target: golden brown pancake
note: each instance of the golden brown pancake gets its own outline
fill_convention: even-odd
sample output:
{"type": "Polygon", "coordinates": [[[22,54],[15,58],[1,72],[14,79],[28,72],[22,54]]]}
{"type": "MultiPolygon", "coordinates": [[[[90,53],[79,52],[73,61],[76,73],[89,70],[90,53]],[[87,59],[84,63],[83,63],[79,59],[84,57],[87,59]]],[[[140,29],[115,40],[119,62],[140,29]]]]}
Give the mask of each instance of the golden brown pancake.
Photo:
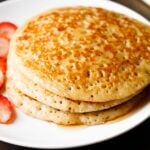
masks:
{"type": "Polygon", "coordinates": [[[101,8],[89,7],[69,7],[67,8],[60,8],[47,11],[32,18],[19,29],[11,43],[9,57],[13,57],[18,69],[22,70],[27,76],[46,89],[60,96],[79,101],[100,102],[104,102],[112,100],[119,100],[130,96],[138,92],[150,83],[150,28],[149,26],[121,14],[109,11],[101,8]]]}
{"type": "Polygon", "coordinates": [[[65,111],[76,113],[83,113],[87,112],[98,111],[106,109],[108,109],[115,106],[125,102],[129,100],[136,95],[133,95],[127,98],[119,100],[115,100],[106,102],[92,102],[78,101],[74,101],[70,99],[64,98],[66,97],[61,97],[45,89],[25,76],[23,73],[18,71],[13,64],[9,65],[9,72],[7,72],[7,77],[11,79],[13,83],[19,91],[20,91],[26,95],[46,105],[60,110],[65,111]]]}
{"type": "Polygon", "coordinates": [[[15,87],[15,85],[11,82],[10,78],[7,83],[7,87],[6,89],[7,95],[15,106],[19,108],[22,111],[30,116],[43,120],[54,122],[58,124],[67,125],[82,125],[80,124],[87,125],[93,125],[100,124],[113,120],[126,114],[129,112],[140,103],[140,101],[146,100],[149,99],[148,95],[150,96],[148,92],[146,91],[135,97],[129,101],[125,103],[109,109],[102,111],[92,112],[80,114],[61,111],[57,109],[50,107],[39,102],[32,98],[25,95],[15,87]]]}

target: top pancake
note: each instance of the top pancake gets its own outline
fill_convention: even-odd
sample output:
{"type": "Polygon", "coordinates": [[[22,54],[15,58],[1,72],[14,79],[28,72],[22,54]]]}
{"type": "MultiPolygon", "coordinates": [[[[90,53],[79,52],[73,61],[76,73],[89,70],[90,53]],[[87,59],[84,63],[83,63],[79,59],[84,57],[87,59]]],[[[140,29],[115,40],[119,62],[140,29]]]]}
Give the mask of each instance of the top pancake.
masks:
{"type": "Polygon", "coordinates": [[[136,93],[150,83],[150,27],[130,18],[120,14],[99,8],[89,7],[69,7],[51,10],[32,18],[18,30],[11,43],[10,50],[10,54],[17,63],[19,68],[30,78],[55,94],[75,100],[97,102],[103,102],[113,100],[122,99],[136,93]]]}

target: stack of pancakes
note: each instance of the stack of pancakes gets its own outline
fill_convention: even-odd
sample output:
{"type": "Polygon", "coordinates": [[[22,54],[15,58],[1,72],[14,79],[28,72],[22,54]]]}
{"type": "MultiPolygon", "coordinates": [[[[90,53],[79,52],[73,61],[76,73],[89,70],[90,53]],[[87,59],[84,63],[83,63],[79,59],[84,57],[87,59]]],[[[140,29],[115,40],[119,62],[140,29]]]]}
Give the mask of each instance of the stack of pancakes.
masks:
{"type": "Polygon", "coordinates": [[[91,125],[103,123],[119,117],[127,113],[135,107],[149,92],[142,92],[144,88],[148,86],[150,82],[150,27],[126,16],[100,8],[90,7],[67,7],[65,8],[53,9],[32,18],[23,25],[16,33],[11,42],[8,60],[7,82],[6,89],[9,97],[15,105],[26,113],[32,116],[40,119],[54,122],[58,124],[68,125],[77,124],[82,124],[91,125]]]}

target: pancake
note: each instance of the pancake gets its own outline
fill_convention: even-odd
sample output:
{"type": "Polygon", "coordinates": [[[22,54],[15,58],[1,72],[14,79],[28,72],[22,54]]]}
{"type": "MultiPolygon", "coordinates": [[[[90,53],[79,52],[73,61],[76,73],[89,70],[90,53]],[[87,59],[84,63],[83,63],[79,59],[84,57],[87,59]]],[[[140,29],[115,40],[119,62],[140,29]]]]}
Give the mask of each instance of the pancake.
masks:
{"type": "Polygon", "coordinates": [[[105,102],[113,100],[119,100],[124,99],[138,92],[150,83],[150,27],[133,19],[118,13],[112,12],[101,8],[89,7],[69,7],[67,8],[60,8],[47,11],[32,18],[21,27],[16,33],[11,43],[9,57],[12,57],[13,61],[18,69],[25,73],[26,76],[46,89],[59,96],[78,101],[101,102],[105,102]]]}
{"type": "Polygon", "coordinates": [[[32,82],[32,80],[27,78],[23,73],[17,71],[19,70],[15,69],[14,65],[11,66],[9,66],[9,72],[7,72],[7,77],[12,79],[13,84],[23,93],[28,96],[39,101],[44,104],[63,111],[67,111],[77,113],[82,113],[94,111],[98,111],[110,108],[125,102],[126,101],[132,98],[134,95],[131,96],[125,99],[119,100],[114,101],[94,103],[90,102],[79,101],[75,101],[56,95],[53,93],[43,88],[37,83],[32,82]]]}
{"type": "Polygon", "coordinates": [[[82,124],[87,125],[92,125],[101,124],[117,118],[123,115],[124,115],[130,111],[136,106],[140,103],[139,102],[145,99],[144,97],[148,94],[148,92],[144,92],[131,100],[125,103],[115,107],[111,108],[107,110],[102,111],[92,112],[82,114],[65,112],[53,108],[45,105],[25,95],[16,88],[13,84],[10,79],[8,79],[6,87],[6,91],[7,95],[14,104],[17,107],[25,113],[29,115],[30,116],[43,120],[55,122],[55,123],[65,125],[78,125],[82,124]]]}

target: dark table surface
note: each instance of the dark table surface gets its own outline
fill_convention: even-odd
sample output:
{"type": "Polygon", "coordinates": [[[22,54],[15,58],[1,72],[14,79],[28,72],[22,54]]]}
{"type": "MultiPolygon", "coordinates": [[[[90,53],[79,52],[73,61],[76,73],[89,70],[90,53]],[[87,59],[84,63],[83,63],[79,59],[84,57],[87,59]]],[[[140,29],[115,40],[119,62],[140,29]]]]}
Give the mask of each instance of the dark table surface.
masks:
{"type": "MultiPolygon", "coordinates": [[[[138,150],[150,150],[150,119],[148,119],[142,123],[138,126],[124,134],[117,137],[101,143],[95,144],[89,146],[85,146],[81,148],[80,149],[84,150],[101,149],[121,149],[138,150]]],[[[150,19],[150,7],[149,7],[139,0],[115,0],[115,1],[123,4],[135,10],[140,13],[148,19],[150,19]]],[[[17,146],[0,141],[0,150],[33,150],[30,148],[28,148],[17,146]]],[[[73,148],[75,149],[79,149],[79,148],[73,148]]],[[[0,2],[2,1],[4,0],[0,0],[0,2]]]]}

